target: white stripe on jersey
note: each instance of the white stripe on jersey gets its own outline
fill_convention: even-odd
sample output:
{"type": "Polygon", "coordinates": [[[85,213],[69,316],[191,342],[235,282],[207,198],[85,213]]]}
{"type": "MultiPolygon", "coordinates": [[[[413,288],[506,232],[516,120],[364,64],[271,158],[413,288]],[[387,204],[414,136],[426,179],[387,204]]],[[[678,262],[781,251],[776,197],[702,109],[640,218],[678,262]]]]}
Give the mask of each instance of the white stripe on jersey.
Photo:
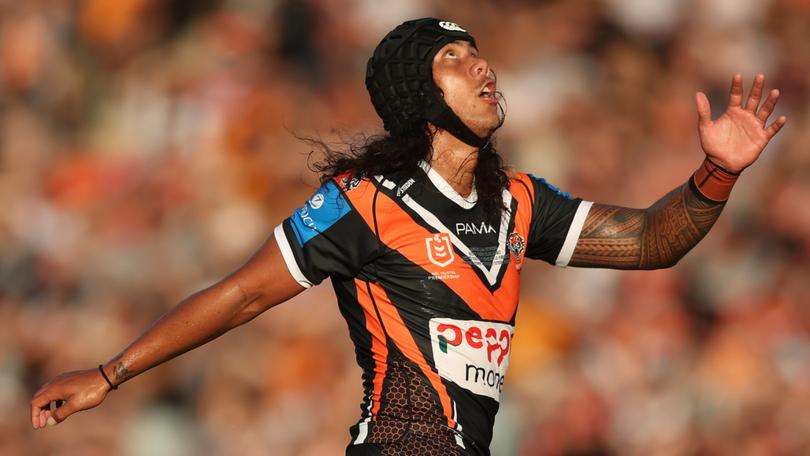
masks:
{"type": "Polygon", "coordinates": [[[357,438],[353,442],[353,444],[360,444],[364,443],[366,438],[368,434],[368,424],[371,420],[372,409],[373,401],[373,395],[370,393],[368,409],[368,416],[358,424],[358,434],[357,438]]]}
{"type": "Polygon", "coordinates": [[[563,267],[567,266],[572,256],[579,238],[586,219],[593,202],[584,200],[580,202],[568,231],[563,245],[555,263],[558,266],[563,267]]]}
{"type": "Polygon", "coordinates": [[[306,288],[310,288],[313,284],[304,276],[296,261],[293,252],[283,229],[283,224],[279,224],[274,230],[274,237],[279,247],[288,270],[294,279],[301,285],[306,288]]]}
{"type": "Polygon", "coordinates": [[[461,434],[462,428],[462,424],[458,421],[457,408],[455,401],[452,401],[452,419],[456,424],[456,428],[457,432],[454,433],[455,437],[456,444],[462,448],[466,448],[461,434]]]}

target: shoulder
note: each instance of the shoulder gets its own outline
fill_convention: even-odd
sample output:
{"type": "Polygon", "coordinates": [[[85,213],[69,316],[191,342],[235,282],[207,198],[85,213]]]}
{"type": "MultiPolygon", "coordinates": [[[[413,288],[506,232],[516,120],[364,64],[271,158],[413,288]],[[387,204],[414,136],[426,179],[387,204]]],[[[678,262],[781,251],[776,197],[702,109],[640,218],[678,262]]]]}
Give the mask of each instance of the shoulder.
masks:
{"type": "Polygon", "coordinates": [[[554,195],[571,200],[575,199],[570,193],[562,190],[558,187],[552,184],[543,177],[540,177],[530,173],[514,173],[520,176],[520,182],[530,187],[533,193],[539,193],[543,195],[554,195]]]}
{"type": "Polygon", "coordinates": [[[336,176],[325,182],[323,186],[330,186],[340,193],[342,197],[350,201],[355,206],[361,206],[370,205],[377,188],[374,181],[371,177],[360,175],[351,172],[347,172],[336,176]]]}
{"type": "Polygon", "coordinates": [[[507,171],[507,176],[509,180],[509,190],[512,195],[519,198],[525,196],[532,200],[534,199],[535,190],[532,181],[532,177],[530,174],[521,172],[507,171]]]}

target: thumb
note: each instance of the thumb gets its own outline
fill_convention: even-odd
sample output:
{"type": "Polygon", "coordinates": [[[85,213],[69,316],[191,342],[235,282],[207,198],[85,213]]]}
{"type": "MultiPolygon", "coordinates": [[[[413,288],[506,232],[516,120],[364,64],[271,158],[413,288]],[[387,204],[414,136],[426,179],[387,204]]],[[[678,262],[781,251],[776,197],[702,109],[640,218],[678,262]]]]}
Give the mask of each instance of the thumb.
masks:
{"type": "Polygon", "coordinates": [[[706,95],[702,92],[697,92],[695,97],[699,119],[699,124],[702,126],[707,126],[712,124],[711,116],[711,109],[710,104],[706,95]]]}
{"type": "Polygon", "coordinates": [[[56,422],[56,423],[60,423],[66,419],[66,418],[74,413],[80,409],[76,402],[73,398],[69,398],[67,401],[63,402],[61,406],[52,409],[51,415],[56,422]]]}

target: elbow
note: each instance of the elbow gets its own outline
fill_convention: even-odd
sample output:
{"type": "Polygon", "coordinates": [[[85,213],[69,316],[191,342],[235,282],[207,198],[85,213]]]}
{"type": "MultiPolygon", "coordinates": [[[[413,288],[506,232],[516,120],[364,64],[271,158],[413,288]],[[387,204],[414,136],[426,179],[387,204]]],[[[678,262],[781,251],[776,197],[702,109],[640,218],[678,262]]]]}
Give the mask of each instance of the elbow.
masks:
{"type": "Polygon", "coordinates": [[[268,297],[260,293],[253,293],[246,298],[238,314],[238,318],[240,322],[248,322],[264,312],[272,306],[271,301],[268,297]]]}

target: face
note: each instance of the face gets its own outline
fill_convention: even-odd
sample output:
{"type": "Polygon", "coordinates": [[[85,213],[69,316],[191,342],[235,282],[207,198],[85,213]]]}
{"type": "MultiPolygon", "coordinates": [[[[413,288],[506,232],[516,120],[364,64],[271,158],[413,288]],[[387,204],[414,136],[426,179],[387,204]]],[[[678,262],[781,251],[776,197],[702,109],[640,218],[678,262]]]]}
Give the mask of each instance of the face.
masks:
{"type": "Polygon", "coordinates": [[[434,82],[441,91],[445,101],[461,120],[476,134],[483,137],[490,134],[498,127],[500,123],[495,92],[496,88],[494,74],[485,60],[478,55],[478,50],[468,42],[460,40],[447,44],[437,52],[432,63],[432,69],[434,82]]]}

